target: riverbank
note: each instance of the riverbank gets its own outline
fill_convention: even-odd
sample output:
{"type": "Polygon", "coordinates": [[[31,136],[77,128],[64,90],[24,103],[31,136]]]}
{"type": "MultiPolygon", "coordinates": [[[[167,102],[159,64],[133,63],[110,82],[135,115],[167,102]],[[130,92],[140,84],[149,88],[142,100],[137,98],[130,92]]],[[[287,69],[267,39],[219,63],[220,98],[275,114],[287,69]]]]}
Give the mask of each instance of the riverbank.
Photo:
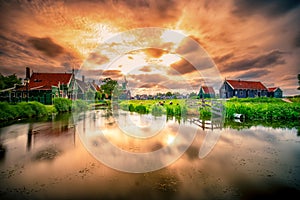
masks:
{"type": "Polygon", "coordinates": [[[88,103],[82,100],[78,100],[72,101],[68,99],[62,98],[57,98],[53,100],[53,105],[45,105],[41,103],[35,101],[29,102],[22,102],[15,104],[10,104],[6,102],[0,102],[0,122],[3,122],[11,120],[15,120],[32,118],[43,117],[54,114],[73,111],[76,112],[80,112],[88,109],[89,107],[88,103]]]}
{"type": "MultiPolygon", "coordinates": [[[[227,100],[224,104],[226,119],[233,119],[235,113],[241,114],[248,120],[296,120],[300,119],[300,97],[290,99],[292,103],[285,102],[280,99],[272,98],[244,98],[242,99],[234,98],[227,100]]],[[[58,113],[74,111],[77,112],[81,112],[90,109],[106,108],[111,107],[110,101],[90,102],[79,100],[72,101],[64,98],[55,98],[52,105],[45,105],[38,102],[23,102],[16,104],[9,104],[5,102],[0,102],[0,120],[1,122],[5,121],[30,118],[41,117],[58,113]]],[[[167,100],[127,100],[116,102],[112,105],[123,110],[143,114],[150,113],[155,116],[165,115],[169,116],[182,117],[191,116],[203,119],[209,119],[211,116],[211,101],[207,100],[205,104],[200,100],[193,100],[195,105],[191,106],[185,99],[169,99],[167,100]]]]}
{"type": "MultiPolygon", "coordinates": [[[[298,120],[300,117],[300,104],[298,98],[293,99],[292,103],[285,102],[280,99],[272,98],[266,98],[245,98],[241,99],[235,98],[228,100],[224,103],[225,113],[225,117],[228,119],[233,119],[235,113],[242,114],[246,119],[253,120],[298,120]]],[[[135,112],[142,114],[149,113],[160,115],[165,114],[171,116],[176,116],[197,115],[201,118],[207,119],[211,117],[211,102],[209,99],[204,105],[199,99],[194,102],[199,107],[198,111],[194,106],[190,107],[184,99],[173,99],[171,100],[137,100],[119,101],[119,107],[124,110],[128,111],[135,112]]]]}

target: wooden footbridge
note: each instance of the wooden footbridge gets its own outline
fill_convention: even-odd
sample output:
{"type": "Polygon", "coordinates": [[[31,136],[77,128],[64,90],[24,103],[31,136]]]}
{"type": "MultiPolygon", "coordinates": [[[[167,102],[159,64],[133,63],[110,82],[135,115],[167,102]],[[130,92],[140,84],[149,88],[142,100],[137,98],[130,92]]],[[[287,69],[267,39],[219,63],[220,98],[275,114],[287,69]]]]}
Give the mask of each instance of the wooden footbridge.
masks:
{"type": "Polygon", "coordinates": [[[225,116],[225,109],[223,104],[221,100],[214,100],[210,101],[202,99],[202,101],[189,99],[186,103],[187,103],[188,107],[190,107],[200,109],[205,107],[209,107],[211,110],[211,118],[210,120],[206,120],[197,118],[188,119],[189,122],[195,124],[200,127],[204,130],[208,129],[211,130],[218,129],[222,129],[223,127],[224,120],[225,116]]]}

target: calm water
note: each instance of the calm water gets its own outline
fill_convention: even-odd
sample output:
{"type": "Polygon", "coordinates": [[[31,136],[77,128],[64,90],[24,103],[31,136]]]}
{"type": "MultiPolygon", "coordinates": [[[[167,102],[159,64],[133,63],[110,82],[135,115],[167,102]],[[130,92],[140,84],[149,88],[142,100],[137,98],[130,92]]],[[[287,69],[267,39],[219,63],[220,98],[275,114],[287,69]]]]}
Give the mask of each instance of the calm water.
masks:
{"type": "Polygon", "coordinates": [[[293,194],[299,195],[300,181],[300,139],[295,128],[273,128],[257,125],[239,129],[225,128],[213,131],[205,130],[194,124],[187,121],[180,121],[147,115],[132,114],[125,112],[118,113],[114,115],[104,110],[99,110],[77,115],[66,114],[58,116],[49,121],[22,122],[0,128],[0,143],[1,147],[0,168],[0,199],[7,199],[248,199],[274,197],[281,195],[284,199],[293,194]],[[200,149],[210,145],[210,151],[206,151],[207,155],[200,159],[199,154],[200,149]]]}

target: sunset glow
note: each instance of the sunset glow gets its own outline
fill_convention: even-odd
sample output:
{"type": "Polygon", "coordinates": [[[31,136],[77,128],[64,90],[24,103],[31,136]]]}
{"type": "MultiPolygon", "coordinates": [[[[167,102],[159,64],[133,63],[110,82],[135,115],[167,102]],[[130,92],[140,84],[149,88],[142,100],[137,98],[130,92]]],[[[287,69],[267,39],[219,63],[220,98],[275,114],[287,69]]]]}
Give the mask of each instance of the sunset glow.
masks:
{"type": "MultiPolygon", "coordinates": [[[[103,67],[109,64],[109,70],[116,70],[105,74],[119,80],[125,75],[143,75],[146,84],[148,75],[167,76],[170,80],[176,79],[167,70],[171,68],[179,71],[184,78],[192,81],[191,85],[197,89],[207,78],[191,73],[188,64],[180,59],[178,52],[189,56],[205,67],[205,63],[200,62],[197,54],[192,55],[194,50],[186,43],[185,37],[189,37],[199,44],[213,60],[223,79],[237,79],[261,81],[268,87],[277,86],[283,89],[284,95],[291,95],[298,94],[297,87],[297,75],[299,71],[300,61],[298,57],[300,53],[299,36],[300,31],[298,24],[300,12],[299,3],[283,3],[279,1],[269,2],[257,1],[250,5],[248,1],[243,0],[217,1],[157,1],[153,0],[141,1],[80,1],[56,1],[5,1],[1,1],[0,6],[1,11],[0,64],[0,73],[6,75],[15,73],[23,79],[25,67],[30,67],[33,71],[46,72],[69,72],[73,69],[81,69],[84,64],[84,69],[95,70],[107,70],[103,67]],[[163,52],[152,50],[138,50],[122,55],[115,59],[116,52],[110,52],[111,49],[103,44],[119,33],[146,27],[159,27],[169,29],[150,39],[163,52]],[[174,36],[173,31],[180,33],[183,37],[174,36]],[[101,51],[96,51],[102,46],[101,51]]],[[[129,33],[127,37],[128,47],[132,45],[139,45],[148,40],[152,34],[141,37],[129,33]]],[[[102,79],[102,72],[97,74],[93,71],[93,78],[102,79]]],[[[139,79],[130,79],[134,87],[139,79]]],[[[158,88],[154,86],[148,90],[158,88]]]]}

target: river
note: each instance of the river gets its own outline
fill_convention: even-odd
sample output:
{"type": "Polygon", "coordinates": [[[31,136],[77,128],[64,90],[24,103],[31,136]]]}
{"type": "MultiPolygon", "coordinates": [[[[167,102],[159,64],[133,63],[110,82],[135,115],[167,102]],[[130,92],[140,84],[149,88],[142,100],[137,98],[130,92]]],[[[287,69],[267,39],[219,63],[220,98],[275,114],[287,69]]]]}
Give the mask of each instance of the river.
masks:
{"type": "Polygon", "coordinates": [[[300,180],[300,142],[299,131],[295,128],[274,128],[261,125],[233,126],[227,126],[212,130],[202,128],[188,120],[167,118],[163,116],[157,117],[125,112],[121,112],[115,115],[105,110],[98,110],[79,114],[70,113],[54,116],[50,119],[41,119],[22,121],[0,128],[0,144],[1,148],[0,161],[0,199],[7,199],[244,199],[289,197],[294,194],[299,196],[300,180]]]}

